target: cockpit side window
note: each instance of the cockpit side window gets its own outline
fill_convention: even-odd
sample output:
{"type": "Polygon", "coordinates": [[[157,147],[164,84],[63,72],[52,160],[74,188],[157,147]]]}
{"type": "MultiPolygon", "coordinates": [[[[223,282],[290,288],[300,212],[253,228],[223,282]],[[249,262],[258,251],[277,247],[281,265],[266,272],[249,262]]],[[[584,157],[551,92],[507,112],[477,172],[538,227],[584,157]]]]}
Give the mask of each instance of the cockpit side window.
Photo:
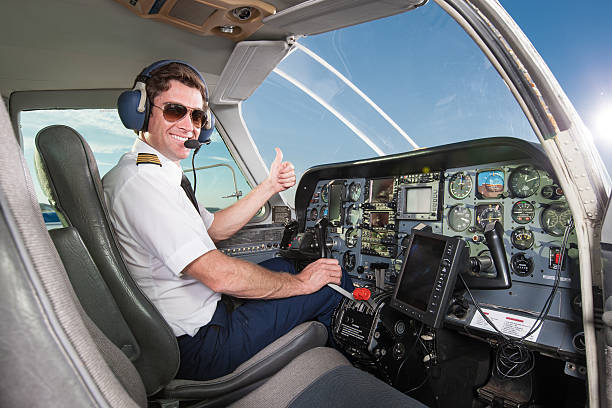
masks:
{"type": "MultiPolygon", "coordinates": [[[[118,161],[123,154],[130,151],[136,137],[133,132],[124,128],[115,109],[50,109],[20,112],[19,125],[22,136],[22,146],[27,163],[33,179],[35,191],[48,229],[57,228],[62,226],[60,221],[44,193],[36,176],[34,160],[35,140],[36,134],[45,127],[52,125],[64,125],[72,127],[86,139],[95,157],[102,178],[118,161]]],[[[233,204],[238,197],[245,195],[250,191],[251,187],[233,158],[219,133],[215,130],[210,144],[201,148],[194,161],[197,183],[196,192],[197,198],[209,211],[214,212],[233,204]]],[[[190,157],[181,163],[186,174],[193,184],[193,176],[190,157]]]]}

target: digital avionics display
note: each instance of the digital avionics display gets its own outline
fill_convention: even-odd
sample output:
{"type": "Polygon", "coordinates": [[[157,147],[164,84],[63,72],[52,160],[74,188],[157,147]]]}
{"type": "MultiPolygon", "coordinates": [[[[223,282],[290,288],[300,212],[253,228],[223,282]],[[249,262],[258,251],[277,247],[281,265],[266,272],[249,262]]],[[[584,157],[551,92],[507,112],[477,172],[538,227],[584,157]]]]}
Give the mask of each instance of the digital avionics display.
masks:
{"type": "Polygon", "coordinates": [[[397,219],[404,220],[438,220],[439,219],[441,201],[439,199],[440,184],[437,179],[431,182],[415,184],[401,185],[398,190],[398,198],[397,219]]]}
{"type": "Polygon", "coordinates": [[[345,187],[343,183],[333,182],[329,187],[329,221],[334,225],[342,223],[342,199],[344,195],[344,191],[345,187]]]}
{"type": "Polygon", "coordinates": [[[445,240],[440,240],[429,237],[416,235],[414,238],[406,259],[402,279],[398,284],[397,299],[424,312],[426,311],[435,282],[446,244],[445,240]]]}
{"type": "Polygon", "coordinates": [[[448,302],[453,290],[461,252],[463,247],[459,245],[460,239],[422,231],[413,231],[401,272],[397,282],[391,302],[391,306],[420,321],[433,327],[440,327],[443,321],[448,302]]]}
{"type": "Polygon", "coordinates": [[[393,179],[374,179],[370,181],[370,190],[369,203],[387,203],[393,201],[393,179]]]}
{"type": "Polygon", "coordinates": [[[426,187],[407,188],[405,192],[405,212],[415,214],[429,214],[432,210],[432,201],[433,189],[430,185],[426,187]]]}
{"type": "Polygon", "coordinates": [[[370,227],[373,228],[385,228],[389,222],[389,212],[371,212],[370,215],[370,227]]]}

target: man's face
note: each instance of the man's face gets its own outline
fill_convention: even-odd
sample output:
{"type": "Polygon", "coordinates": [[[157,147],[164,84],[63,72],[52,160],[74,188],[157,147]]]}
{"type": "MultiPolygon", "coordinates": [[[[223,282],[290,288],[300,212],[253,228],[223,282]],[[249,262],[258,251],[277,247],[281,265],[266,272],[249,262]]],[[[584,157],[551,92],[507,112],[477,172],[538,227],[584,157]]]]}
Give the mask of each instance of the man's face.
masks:
{"type": "Polygon", "coordinates": [[[201,130],[194,126],[191,120],[191,116],[189,111],[183,118],[175,122],[170,122],[165,119],[163,115],[163,108],[165,103],[177,103],[192,109],[202,109],[203,105],[203,101],[202,96],[198,89],[190,87],[176,80],[171,80],[169,89],[156,97],[151,107],[151,115],[149,119],[148,130],[144,135],[145,141],[163,155],[167,158],[178,164],[180,160],[187,158],[191,150],[184,147],[184,142],[189,139],[197,139],[201,130]]]}

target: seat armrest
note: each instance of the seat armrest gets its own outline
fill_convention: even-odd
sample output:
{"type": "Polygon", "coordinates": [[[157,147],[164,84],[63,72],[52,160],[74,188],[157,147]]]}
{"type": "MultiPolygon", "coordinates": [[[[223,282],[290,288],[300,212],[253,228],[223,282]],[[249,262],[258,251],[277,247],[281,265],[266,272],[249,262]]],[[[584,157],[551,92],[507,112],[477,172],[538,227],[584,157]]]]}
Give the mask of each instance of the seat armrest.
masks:
{"type": "MultiPolygon", "coordinates": [[[[247,393],[251,390],[250,385],[257,383],[273,375],[302,353],[312,348],[324,346],[327,341],[327,329],[321,322],[311,321],[299,325],[263,349],[238,367],[232,373],[216,379],[204,381],[197,381],[174,379],[161,391],[164,398],[183,400],[201,400],[223,396],[231,393],[235,395],[234,401],[247,393]]],[[[232,402],[224,398],[226,403],[232,402]]]]}

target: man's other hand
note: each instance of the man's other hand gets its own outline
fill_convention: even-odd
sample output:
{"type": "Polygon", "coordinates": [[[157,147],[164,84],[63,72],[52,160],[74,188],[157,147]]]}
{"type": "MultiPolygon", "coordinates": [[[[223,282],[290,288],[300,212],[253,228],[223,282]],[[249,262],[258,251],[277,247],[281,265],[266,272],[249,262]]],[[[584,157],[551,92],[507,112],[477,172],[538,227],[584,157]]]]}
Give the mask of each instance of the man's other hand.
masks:
{"type": "Polygon", "coordinates": [[[311,263],[304,268],[297,276],[304,286],[305,294],[316,292],[322,287],[329,283],[341,284],[342,271],[337,259],[321,258],[316,261],[311,263]]]}
{"type": "Polygon", "coordinates": [[[283,155],[281,150],[276,146],[276,156],[270,167],[270,172],[266,181],[268,182],[275,193],[283,191],[295,185],[296,179],[293,165],[289,162],[282,162],[283,155]]]}

